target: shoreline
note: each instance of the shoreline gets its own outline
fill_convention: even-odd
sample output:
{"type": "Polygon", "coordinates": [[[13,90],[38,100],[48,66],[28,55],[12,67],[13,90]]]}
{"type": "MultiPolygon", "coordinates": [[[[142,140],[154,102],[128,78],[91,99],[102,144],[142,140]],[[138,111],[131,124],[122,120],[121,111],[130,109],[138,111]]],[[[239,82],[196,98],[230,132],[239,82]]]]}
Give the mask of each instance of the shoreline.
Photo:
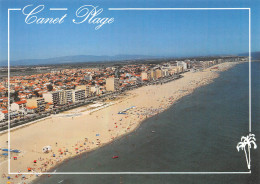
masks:
{"type": "MultiPolygon", "coordinates": [[[[135,132],[145,121],[150,121],[148,120],[166,111],[173,106],[177,104],[181,100],[189,95],[193,94],[191,93],[182,97],[172,104],[167,108],[162,111],[161,112],[147,118],[139,122],[138,123],[136,127],[131,131],[124,134],[120,135],[114,139],[106,143],[104,143],[98,147],[92,149],[78,154],[71,157],[65,159],[61,162],[47,170],[47,172],[52,172],[56,171],[59,166],[63,164],[67,161],[71,159],[76,159],[77,157],[81,157],[82,155],[90,153],[96,151],[96,150],[101,148],[105,146],[107,146],[118,140],[127,136],[130,134],[135,132]]],[[[41,176],[31,181],[33,182],[37,182],[38,178],[39,180],[41,176]]],[[[201,87],[204,87],[202,86],[199,87],[195,89],[195,90],[201,87]]],[[[208,85],[207,83],[206,85],[208,85]]]]}
{"type": "MultiPolygon", "coordinates": [[[[158,113],[143,120],[137,123],[139,124],[130,132],[128,132],[124,134],[120,135],[113,140],[112,140],[109,142],[103,144],[98,147],[91,150],[89,150],[65,159],[60,163],[54,166],[48,170],[46,171],[48,172],[52,172],[56,171],[59,166],[63,164],[67,161],[71,159],[76,159],[77,157],[81,157],[82,155],[90,153],[96,151],[96,150],[101,148],[105,146],[107,146],[113,143],[113,142],[118,140],[126,136],[127,136],[135,131],[146,121],[147,121],[152,118],[166,111],[170,108],[178,103],[184,98],[190,95],[196,90],[204,86],[206,86],[214,82],[214,80],[218,78],[219,76],[219,75],[210,82],[204,85],[202,85],[196,88],[190,93],[184,96],[183,96],[173,103],[168,107],[159,113],[158,113]]],[[[33,182],[37,182],[38,178],[39,179],[41,178],[39,177],[32,181],[33,182]]],[[[224,71],[220,71],[219,73],[226,71],[225,69],[224,71]]],[[[238,63],[235,65],[239,64],[241,63],[238,63]]],[[[232,66],[233,67],[236,65],[232,66]]],[[[114,105],[113,103],[112,105],[114,105]]]]}
{"type": "MultiPolygon", "coordinates": [[[[133,132],[140,127],[140,126],[144,121],[149,119],[154,116],[167,110],[174,105],[184,97],[189,95],[193,93],[194,91],[200,87],[207,85],[213,82],[214,80],[215,79],[219,77],[220,73],[229,69],[242,62],[238,62],[234,63],[224,63],[217,65],[211,67],[199,72],[195,72],[196,73],[189,72],[188,77],[193,77],[189,75],[194,75],[197,73],[198,77],[194,82],[194,78],[188,79],[186,77],[186,89],[178,88],[175,92],[178,94],[172,93],[172,90],[168,89],[167,97],[166,99],[166,95],[162,98],[157,99],[157,101],[161,100],[161,103],[152,103],[147,106],[143,107],[145,112],[147,113],[145,118],[144,115],[142,115],[136,114],[132,120],[136,121],[137,118],[137,121],[135,125],[135,123],[131,125],[131,120],[128,124],[126,123],[125,125],[130,125],[131,128],[127,129],[126,130],[127,131],[122,131],[119,133],[115,134],[115,136],[112,136],[112,139],[105,139],[104,144],[103,142],[91,148],[87,149],[86,148],[78,153],[72,155],[72,154],[66,158],[60,160],[50,167],[50,164],[49,167],[45,170],[49,171],[59,167],[59,165],[63,164],[66,160],[71,159],[73,159],[87,153],[94,151],[99,148],[108,145],[121,138],[128,135],[133,132]],[[224,66],[221,68],[216,71],[211,71],[211,68],[222,65],[220,66],[224,66]],[[190,82],[191,83],[196,86],[194,87],[188,88],[191,86],[190,82]],[[202,80],[201,79],[199,75],[199,74],[203,75],[202,80]],[[153,105],[152,108],[149,109],[149,105],[153,104],[151,105],[153,105]],[[164,102],[169,102],[165,105],[164,102]],[[151,113],[150,112],[151,110],[155,112],[151,113]],[[175,94],[174,99],[172,96],[175,94]],[[153,106],[155,106],[158,108],[154,108],[153,106]],[[139,119],[139,116],[143,116],[141,117],[139,119]],[[169,99],[172,98],[172,100],[169,99]],[[134,125],[133,127],[131,126],[134,125]]],[[[139,88],[127,93],[129,95],[128,96],[122,99],[117,100],[112,104],[99,110],[93,112],[93,114],[89,113],[84,114],[84,113],[78,117],[74,117],[75,119],[86,116],[90,116],[98,114],[95,119],[99,119],[99,115],[100,117],[101,115],[103,119],[102,113],[97,113],[101,110],[105,109],[104,111],[110,108],[111,107],[118,105],[120,110],[122,104],[123,103],[127,103],[125,102],[135,98],[136,93],[138,94],[140,99],[140,92],[143,88],[147,88],[145,92],[151,94],[151,93],[155,95],[155,92],[148,90],[155,90],[153,89],[159,86],[157,85],[153,86],[146,86],[139,88]]],[[[20,180],[27,183],[29,183],[34,182],[37,177],[35,177],[35,173],[30,173],[31,177],[27,180],[20,180]]],[[[21,127],[21,129],[13,130],[15,132],[21,131],[23,129],[27,129],[27,128],[41,123],[49,120],[43,120],[41,121],[40,121],[36,124],[29,125],[25,127],[21,127]]],[[[169,85],[167,84],[163,84],[162,86],[166,87],[170,87],[175,84],[181,82],[171,81],[169,85]]],[[[121,116],[122,115],[115,114],[116,117],[117,115],[117,120],[121,121],[122,121],[122,119],[120,120],[121,116]]],[[[64,118],[65,117],[51,117],[52,123],[54,119],[64,118]]],[[[2,142],[2,137],[4,136],[0,135],[0,139],[2,142]]],[[[30,154],[36,154],[36,149],[35,147],[35,152],[30,154]]],[[[75,146],[79,147],[80,142],[75,146]]],[[[44,154],[40,153],[37,155],[40,156],[44,154]]],[[[137,109],[142,112],[143,111],[142,107],[141,110],[137,109]]],[[[105,128],[110,128],[107,126],[109,125],[105,126],[105,128]]],[[[123,126],[121,130],[125,130],[123,126]]],[[[55,152],[58,156],[59,152],[55,152]]],[[[86,144],[90,143],[88,140],[86,144]]],[[[112,121],[112,126],[114,125],[112,121]]],[[[119,126],[122,124],[119,121],[120,125],[119,126]]],[[[46,157],[46,161],[47,159],[49,157],[46,157]]],[[[139,99],[136,96],[137,100],[139,99]]],[[[11,177],[15,179],[17,178],[11,177]]],[[[185,78],[186,74],[184,77],[185,78]]],[[[83,107],[78,107],[81,108],[83,107]]],[[[141,107],[136,107],[139,108],[141,107]]],[[[113,113],[112,116],[113,118],[113,113]]],[[[57,148],[57,143],[56,146],[57,148]]],[[[54,148],[53,151],[54,153],[54,148]]],[[[56,148],[55,151],[57,150],[56,148]]]]}

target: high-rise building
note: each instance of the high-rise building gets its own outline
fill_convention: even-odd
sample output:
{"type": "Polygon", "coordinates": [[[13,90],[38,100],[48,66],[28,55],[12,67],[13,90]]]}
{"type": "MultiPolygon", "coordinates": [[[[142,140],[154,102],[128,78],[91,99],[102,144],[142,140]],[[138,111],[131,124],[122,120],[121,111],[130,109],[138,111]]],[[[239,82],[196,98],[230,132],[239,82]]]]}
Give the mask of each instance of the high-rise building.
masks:
{"type": "Polygon", "coordinates": [[[89,97],[91,95],[90,86],[88,85],[78,85],[78,87],[77,85],[75,89],[78,90],[85,90],[85,97],[89,97]]]}
{"type": "Polygon", "coordinates": [[[168,69],[162,69],[162,77],[168,77],[169,76],[169,72],[168,69]]]}
{"type": "Polygon", "coordinates": [[[155,78],[157,79],[162,77],[162,70],[160,69],[156,69],[155,72],[155,78]]]}
{"type": "Polygon", "coordinates": [[[187,63],[183,61],[177,61],[177,66],[183,67],[183,70],[186,71],[187,69],[187,63]]]}
{"type": "Polygon", "coordinates": [[[148,80],[148,76],[147,72],[142,72],[141,75],[141,80],[144,81],[144,80],[148,80]]]}
{"type": "Polygon", "coordinates": [[[50,102],[54,104],[52,105],[63,105],[67,103],[66,100],[65,91],[52,91],[54,92],[43,93],[43,97],[46,102],[50,102]]]}
{"type": "Polygon", "coordinates": [[[86,96],[85,91],[87,91],[83,89],[79,89],[77,90],[63,90],[46,93],[43,94],[43,97],[46,102],[49,102],[56,106],[59,105],[64,105],[69,103],[73,103],[77,102],[81,100],[84,100],[86,96]]]}
{"type": "Polygon", "coordinates": [[[152,80],[156,79],[155,78],[155,71],[152,69],[148,71],[147,74],[148,76],[147,77],[149,81],[152,80]]]}
{"type": "Polygon", "coordinates": [[[54,91],[54,92],[43,93],[43,97],[45,101],[53,104],[54,105],[58,105],[59,103],[59,95],[58,91],[54,91]]]}
{"type": "Polygon", "coordinates": [[[85,99],[85,90],[73,90],[72,93],[72,101],[75,102],[73,103],[78,102],[85,99]]]}
{"type": "Polygon", "coordinates": [[[36,111],[40,112],[45,111],[46,106],[46,102],[45,102],[44,98],[38,97],[37,98],[27,99],[27,107],[32,108],[36,108],[36,111]]]}
{"type": "Polygon", "coordinates": [[[86,87],[86,97],[90,97],[91,95],[91,88],[88,84],[86,87]]]}
{"type": "Polygon", "coordinates": [[[107,78],[106,81],[106,90],[109,91],[114,91],[119,90],[119,78],[107,78]]]}
{"type": "Polygon", "coordinates": [[[65,97],[66,103],[72,103],[73,102],[72,95],[72,90],[65,90],[64,93],[65,93],[65,97]]]}

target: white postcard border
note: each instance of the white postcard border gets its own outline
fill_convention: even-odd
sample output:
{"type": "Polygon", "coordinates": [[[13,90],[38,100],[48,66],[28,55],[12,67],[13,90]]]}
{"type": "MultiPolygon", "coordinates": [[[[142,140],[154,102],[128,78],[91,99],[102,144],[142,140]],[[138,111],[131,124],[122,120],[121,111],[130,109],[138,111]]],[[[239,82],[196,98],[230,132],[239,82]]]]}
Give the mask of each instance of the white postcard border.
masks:
{"type": "MultiPolygon", "coordinates": [[[[11,159],[10,150],[10,98],[10,11],[18,11],[22,9],[20,8],[8,8],[8,174],[18,174],[29,175],[33,174],[37,175],[48,174],[76,174],[83,175],[81,174],[108,175],[129,175],[133,174],[138,175],[159,175],[178,174],[176,175],[185,174],[191,175],[202,174],[208,174],[206,175],[215,174],[251,174],[251,170],[249,168],[249,171],[245,172],[54,172],[45,172],[41,173],[35,172],[23,172],[25,173],[19,172],[11,172],[10,163],[11,159]]],[[[249,133],[251,133],[251,8],[108,8],[108,10],[113,11],[154,11],[177,10],[248,10],[249,16],[249,133]]],[[[67,10],[67,8],[51,8],[49,9],[53,11],[58,10],[67,10]]]]}

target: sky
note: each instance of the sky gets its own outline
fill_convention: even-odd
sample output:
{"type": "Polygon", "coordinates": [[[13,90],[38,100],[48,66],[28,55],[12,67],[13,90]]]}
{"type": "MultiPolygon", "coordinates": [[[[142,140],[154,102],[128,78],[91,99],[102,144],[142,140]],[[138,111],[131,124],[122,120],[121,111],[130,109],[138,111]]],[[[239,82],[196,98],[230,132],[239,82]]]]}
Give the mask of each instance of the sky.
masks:
{"type": "Polygon", "coordinates": [[[44,10],[34,15],[38,18],[58,17],[61,18],[65,13],[67,15],[62,24],[26,24],[25,20],[26,16],[22,11],[10,11],[10,60],[33,59],[41,59],[64,56],[81,55],[95,55],[99,56],[104,55],[146,55],[151,56],[174,57],[221,55],[226,55],[244,53],[248,52],[249,32],[248,10],[192,10],[142,11],[112,11],[107,8],[235,8],[251,8],[251,19],[252,51],[260,51],[260,24],[256,22],[260,20],[259,1],[241,0],[174,0],[111,0],[72,0],[68,1],[48,0],[36,0],[32,1],[22,0],[0,0],[0,61],[7,60],[7,22],[8,8],[23,8],[28,5],[32,4],[24,13],[28,13],[35,7],[39,5],[45,5],[44,10]],[[84,20],[76,15],[76,10],[84,5],[90,5],[97,6],[104,9],[97,17],[103,18],[105,17],[114,19],[113,23],[103,25],[100,29],[95,30],[96,25],[90,24],[86,21],[80,24],[73,23],[73,18],[77,21],[84,20]],[[68,8],[68,11],[50,11],[49,8],[68,8]]]}

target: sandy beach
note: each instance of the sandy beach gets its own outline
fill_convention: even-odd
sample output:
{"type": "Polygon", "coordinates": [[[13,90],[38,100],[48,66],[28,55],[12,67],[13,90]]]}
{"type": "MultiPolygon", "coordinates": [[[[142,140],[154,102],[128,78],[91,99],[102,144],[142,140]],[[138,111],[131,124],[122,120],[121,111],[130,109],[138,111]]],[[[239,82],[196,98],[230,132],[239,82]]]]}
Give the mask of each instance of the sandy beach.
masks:
{"type": "MultiPolygon", "coordinates": [[[[83,152],[89,151],[100,147],[127,133],[134,131],[140,124],[144,120],[165,110],[181,98],[191,93],[197,88],[210,83],[219,76],[219,71],[224,71],[229,69],[238,63],[233,62],[231,63],[223,63],[198,72],[190,72],[184,73],[182,78],[170,82],[162,85],[156,85],[146,86],[127,92],[124,96],[123,94],[113,101],[101,102],[84,107],[80,107],[51,117],[28,126],[11,131],[10,138],[11,149],[16,149],[21,150],[21,153],[12,153],[11,158],[10,171],[14,173],[32,173],[30,174],[18,174],[8,175],[8,164],[7,157],[3,156],[0,159],[0,179],[1,183],[20,183],[27,184],[37,177],[35,173],[43,173],[66,159],[71,158],[83,152]],[[52,146],[52,151],[48,153],[43,153],[41,149],[45,146],[52,146]],[[117,114],[127,109],[126,114],[117,114]],[[10,179],[7,178],[9,175],[10,179]]],[[[0,148],[7,148],[8,133],[0,134],[0,148]]],[[[113,155],[107,155],[112,158],[113,155]]],[[[45,177],[51,177],[49,174],[45,177]]]]}

